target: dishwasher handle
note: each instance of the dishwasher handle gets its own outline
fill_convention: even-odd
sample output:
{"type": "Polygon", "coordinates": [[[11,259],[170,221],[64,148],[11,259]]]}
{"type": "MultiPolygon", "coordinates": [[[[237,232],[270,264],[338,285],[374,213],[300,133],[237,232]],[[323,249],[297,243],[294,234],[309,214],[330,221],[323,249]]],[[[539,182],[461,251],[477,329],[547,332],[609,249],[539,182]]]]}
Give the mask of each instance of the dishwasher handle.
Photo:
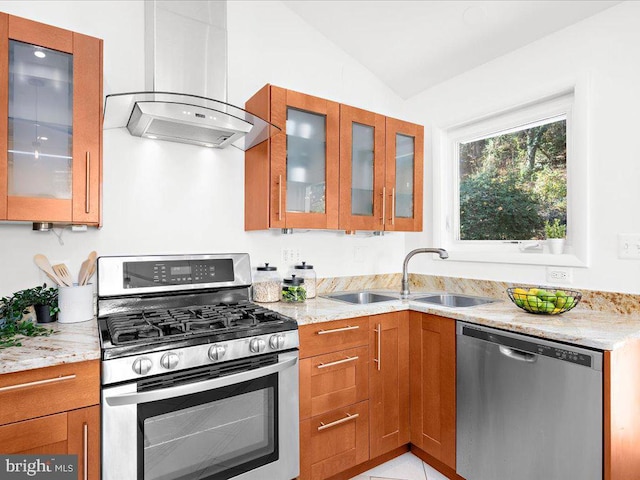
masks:
{"type": "Polygon", "coordinates": [[[499,349],[500,353],[512,359],[523,362],[532,363],[536,362],[538,356],[535,354],[518,350],[501,345],[500,344],[499,349]]]}

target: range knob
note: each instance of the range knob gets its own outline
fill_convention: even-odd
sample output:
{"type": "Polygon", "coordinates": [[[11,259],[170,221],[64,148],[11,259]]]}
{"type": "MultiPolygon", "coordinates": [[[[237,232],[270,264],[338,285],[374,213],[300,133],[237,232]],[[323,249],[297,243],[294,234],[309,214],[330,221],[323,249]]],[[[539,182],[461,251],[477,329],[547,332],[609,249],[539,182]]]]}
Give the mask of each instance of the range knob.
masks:
{"type": "Polygon", "coordinates": [[[221,360],[224,356],[226,352],[226,347],[223,345],[214,344],[209,348],[208,353],[209,358],[213,361],[216,361],[221,360]]]}
{"type": "Polygon", "coordinates": [[[152,366],[152,361],[146,357],[142,357],[135,360],[132,366],[134,372],[140,375],[145,375],[151,370],[152,366]]]}
{"type": "Polygon", "coordinates": [[[255,339],[251,339],[249,347],[251,352],[256,353],[260,353],[260,352],[265,350],[266,346],[266,342],[263,339],[259,338],[253,338],[255,339]]]}
{"type": "Polygon", "coordinates": [[[283,348],[285,341],[285,340],[284,336],[280,334],[277,334],[270,337],[269,342],[271,349],[277,350],[283,348]]]}
{"type": "Polygon", "coordinates": [[[178,365],[179,359],[178,355],[173,352],[168,352],[161,357],[160,363],[163,368],[170,370],[174,369],[178,365]]]}

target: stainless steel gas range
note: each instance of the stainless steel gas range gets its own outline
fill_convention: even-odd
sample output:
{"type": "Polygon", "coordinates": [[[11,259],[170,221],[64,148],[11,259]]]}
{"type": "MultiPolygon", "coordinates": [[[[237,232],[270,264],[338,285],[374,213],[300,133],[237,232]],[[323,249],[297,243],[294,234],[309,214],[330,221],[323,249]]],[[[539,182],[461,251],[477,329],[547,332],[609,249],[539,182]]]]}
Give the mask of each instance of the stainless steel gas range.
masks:
{"type": "Polygon", "coordinates": [[[98,262],[98,319],[102,350],[102,480],[168,480],[186,479],[291,480],[299,474],[298,374],[298,332],[295,320],[249,302],[251,273],[248,253],[125,257],[99,257],[98,262]]]}

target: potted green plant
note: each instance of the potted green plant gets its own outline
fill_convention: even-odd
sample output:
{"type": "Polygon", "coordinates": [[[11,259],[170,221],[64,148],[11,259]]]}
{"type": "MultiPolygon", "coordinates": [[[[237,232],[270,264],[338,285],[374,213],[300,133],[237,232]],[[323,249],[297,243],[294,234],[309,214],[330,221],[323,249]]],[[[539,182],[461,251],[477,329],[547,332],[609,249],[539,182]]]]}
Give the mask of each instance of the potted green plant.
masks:
{"type": "Polygon", "coordinates": [[[24,320],[24,315],[29,313],[29,308],[38,304],[45,304],[45,310],[49,317],[56,314],[58,310],[57,299],[57,290],[53,288],[47,288],[45,283],[43,286],[19,291],[8,297],[4,297],[0,299],[0,349],[12,346],[20,346],[21,343],[17,335],[30,336],[48,336],[54,331],[34,324],[31,320],[24,320]]]}
{"type": "Polygon", "coordinates": [[[545,222],[545,226],[546,242],[549,247],[550,252],[553,254],[559,254],[563,253],[566,234],[566,225],[561,223],[557,217],[551,224],[549,221],[545,222]]]}

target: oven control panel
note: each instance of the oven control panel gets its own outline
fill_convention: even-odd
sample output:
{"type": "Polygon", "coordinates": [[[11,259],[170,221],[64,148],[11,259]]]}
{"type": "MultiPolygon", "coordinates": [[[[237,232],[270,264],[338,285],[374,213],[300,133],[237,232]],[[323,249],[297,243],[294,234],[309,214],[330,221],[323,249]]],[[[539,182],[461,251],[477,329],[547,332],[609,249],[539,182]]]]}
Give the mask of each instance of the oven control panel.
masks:
{"type": "Polygon", "coordinates": [[[197,260],[178,260],[123,262],[123,288],[127,289],[160,286],[192,284],[207,284],[223,282],[232,282],[234,278],[233,260],[229,259],[201,259],[197,260]]]}
{"type": "Polygon", "coordinates": [[[147,352],[138,356],[125,356],[102,361],[102,384],[106,385],[136,379],[186,370],[193,368],[268,354],[297,350],[299,346],[299,339],[298,330],[290,330],[277,333],[273,333],[213,343],[206,343],[169,350],[164,350],[153,352],[147,352]]]}

